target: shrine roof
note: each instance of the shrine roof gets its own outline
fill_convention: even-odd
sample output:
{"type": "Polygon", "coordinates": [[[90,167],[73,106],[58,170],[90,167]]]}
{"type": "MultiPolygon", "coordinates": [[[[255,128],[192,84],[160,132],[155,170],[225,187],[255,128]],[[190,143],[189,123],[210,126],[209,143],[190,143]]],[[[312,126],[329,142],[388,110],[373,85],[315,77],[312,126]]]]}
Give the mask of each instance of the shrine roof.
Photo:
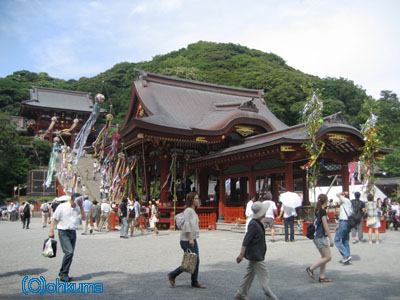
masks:
{"type": "Polygon", "coordinates": [[[240,124],[258,125],[269,131],[279,130],[288,127],[283,123],[266,106],[263,97],[263,91],[218,85],[195,81],[175,78],[156,74],[141,72],[141,76],[134,83],[133,88],[138,97],[140,103],[146,112],[146,116],[141,118],[129,118],[129,113],[123,126],[132,129],[132,123],[139,127],[149,127],[158,130],[171,132],[171,128],[182,134],[220,134],[230,126],[240,124]]]}
{"type": "MultiPolygon", "coordinates": [[[[309,140],[305,124],[299,124],[284,129],[266,133],[246,138],[242,144],[228,147],[209,155],[193,159],[192,163],[214,159],[238,154],[261,149],[276,145],[289,144],[296,144],[300,145],[309,140]]],[[[356,137],[359,141],[363,141],[363,135],[359,130],[337,118],[340,113],[338,113],[324,118],[324,122],[318,132],[317,138],[321,137],[328,133],[332,132],[345,134],[349,134],[356,137]]],[[[387,149],[381,149],[385,151],[387,149]]]]}
{"type": "Polygon", "coordinates": [[[93,102],[91,98],[90,93],[67,90],[54,89],[50,88],[39,87],[33,86],[30,90],[30,99],[22,102],[22,105],[40,108],[50,108],[55,109],[77,111],[88,112],[92,112],[93,108],[93,102]]]}

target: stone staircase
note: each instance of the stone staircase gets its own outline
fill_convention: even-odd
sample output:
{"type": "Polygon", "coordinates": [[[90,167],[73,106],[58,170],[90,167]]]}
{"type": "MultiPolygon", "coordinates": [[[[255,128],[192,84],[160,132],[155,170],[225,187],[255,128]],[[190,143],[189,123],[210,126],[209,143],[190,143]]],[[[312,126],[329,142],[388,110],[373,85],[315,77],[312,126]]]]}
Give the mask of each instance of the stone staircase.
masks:
{"type": "MultiPolygon", "coordinates": [[[[97,175],[95,180],[93,180],[93,164],[94,160],[90,154],[86,154],[86,155],[81,157],[78,162],[77,169],[81,177],[81,181],[82,185],[85,184],[86,188],[86,194],[89,195],[89,199],[92,201],[96,200],[100,203],[100,175],[98,171],[97,175]],[[86,170],[90,172],[88,177],[86,170]]],[[[81,187],[78,187],[78,192],[83,194],[81,187]]]]}
{"type": "MultiPolygon", "coordinates": [[[[219,221],[216,224],[216,230],[227,231],[229,231],[237,233],[245,233],[245,224],[235,223],[226,223],[219,221]]],[[[295,222],[294,227],[295,231],[295,235],[302,235],[303,233],[303,228],[302,223],[295,222]]],[[[284,235],[284,225],[279,224],[275,224],[275,235],[284,235]]],[[[334,232],[334,229],[336,225],[336,223],[329,223],[329,227],[331,232],[334,232]]],[[[270,235],[270,230],[269,228],[265,230],[266,234],[266,235],[270,235]]]]}
{"type": "MultiPolygon", "coordinates": [[[[97,173],[96,180],[93,180],[93,164],[94,160],[90,154],[86,154],[80,158],[77,166],[77,170],[81,177],[81,186],[79,186],[77,192],[83,194],[82,185],[85,184],[86,188],[86,193],[91,201],[96,200],[100,203],[100,175],[101,174],[97,173]],[[86,170],[90,171],[88,177],[86,170]]],[[[56,170],[58,170],[61,163],[61,156],[59,153],[57,160],[56,166],[56,170]]]]}

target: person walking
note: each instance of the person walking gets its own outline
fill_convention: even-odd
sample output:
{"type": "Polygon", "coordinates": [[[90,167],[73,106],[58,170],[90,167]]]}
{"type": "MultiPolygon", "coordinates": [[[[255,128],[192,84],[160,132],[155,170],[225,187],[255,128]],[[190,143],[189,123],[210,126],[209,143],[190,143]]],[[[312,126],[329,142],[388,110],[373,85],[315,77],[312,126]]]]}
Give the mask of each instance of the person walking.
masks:
{"type": "Polygon", "coordinates": [[[99,231],[99,226],[101,215],[101,207],[98,203],[96,199],[93,202],[93,204],[91,214],[93,225],[94,229],[98,231],[99,231]]]}
{"type": "Polygon", "coordinates": [[[134,225],[134,230],[133,234],[136,234],[137,230],[140,230],[142,235],[144,232],[140,225],[140,218],[141,206],[139,202],[135,197],[132,201],[133,201],[133,205],[135,212],[135,217],[133,227],[134,225]]]}
{"type": "Polygon", "coordinates": [[[354,193],[355,199],[351,201],[354,216],[355,215],[360,215],[361,217],[360,222],[355,227],[351,229],[351,233],[353,242],[353,244],[357,243],[356,233],[358,236],[358,242],[362,243],[363,239],[363,223],[364,217],[363,217],[366,213],[365,205],[363,201],[360,200],[360,196],[361,196],[360,192],[356,192],[354,193]]]}
{"type": "Polygon", "coordinates": [[[320,267],[319,282],[322,283],[327,282],[331,282],[333,281],[325,277],[326,264],[331,260],[331,254],[329,246],[333,248],[334,244],[329,228],[328,223],[328,219],[326,211],[328,204],[328,197],[324,194],[319,194],[317,204],[316,206],[314,226],[315,226],[315,232],[313,241],[321,256],[321,259],[311,266],[306,269],[307,274],[313,279],[315,278],[313,271],[320,267]]]}
{"type": "Polygon", "coordinates": [[[379,218],[379,216],[377,204],[374,200],[374,198],[372,194],[368,194],[367,199],[368,201],[366,206],[367,212],[367,226],[369,229],[368,233],[369,235],[369,244],[373,243],[372,236],[372,232],[373,228],[375,232],[375,239],[376,239],[375,243],[378,244],[380,243],[379,238],[379,229],[381,225],[379,218]]]}
{"type": "Polygon", "coordinates": [[[106,227],[106,231],[109,232],[109,218],[111,211],[111,207],[108,203],[106,199],[103,199],[100,210],[101,210],[101,219],[100,224],[98,228],[99,231],[101,231],[105,223],[106,227]]]}
{"type": "Polygon", "coordinates": [[[27,202],[26,201],[23,207],[23,229],[29,229],[30,220],[31,216],[31,207],[29,203],[27,202]]]}
{"type": "Polygon", "coordinates": [[[64,255],[59,274],[60,280],[69,282],[72,280],[69,276],[69,272],[73,257],[76,243],[76,230],[78,229],[80,222],[80,218],[85,221],[85,216],[82,205],[82,198],[80,194],[76,193],[71,196],[69,201],[67,201],[59,205],[54,213],[51,221],[49,238],[54,238],[54,229],[57,227],[59,239],[64,255]]]}
{"type": "Polygon", "coordinates": [[[249,200],[246,206],[245,214],[246,218],[246,231],[245,231],[247,234],[248,226],[249,224],[252,219],[252,217],[253,213],[251,208],[254,203],[255,199],[254,195],[249,195],[249,200]]]}
{"type": "Polygon", "coordinates": [[[41,206],[40,208],[42,213],[42,228],[47,227],[47,223],[49,218],[49,205],[46,200],[41,206]]]}
{"type": "MultiPolygon", "coordinates": [[[[187,251],[188,248],[197,255],[197,261],[196,268],[194,272],[191,276],[191,284],[192,288],[206,288],[206,285],[198,283],[199,265],[200,260],[199,253],[199,249],[197,241],[199,237],[199,219],[197,214],[195,210],[199,203],[199,195],[195,192],[191,192],[187,195],[186,202],[186,208],[184,211],[184,224],[180,236],[180,245],[183,251],[187,251]]],[[[168,278],[171,286],[175,288],[175,279],[182,273],[180,266],[168,274],[168,278]]]]}
{"type": "Polygon", "coordinates": [[[128,198],[128,216],[127,220],[128,224],[128,234],[130,231],[130,236],[132,237],[134,233],[135,229],[135,220],[136,214],[135,210],[134,201],[130,201],[128,198]]]}
{"type": "Polygon", "coordinates": [[[246,273],[234,297],[234,298],[243,300],[247,299],[248,293],[254,279],[256,275],[267,299],[278,299],[274,293],[271,290],[269,286],[269,273],[265,261],[265,256],[267,248],[265,238],[265,230],[263,224],[263,220],[268,209],[268,205],[262,203],[257,200],[252,206],[253,217],[249,224],[248,232],[246,234],[243,240],[241,250],[239,256],[235,259],[238,264],[245,258],[249,261],[246,269],[246,273]]]}
{"type": "Polygon", "coordinates": [[[128,227],[127,220],[127,203],[128,201],[126,197],[124,197],[120,206],[119,207],[121,224],[120,233],[120,238],[128,239],[127,232],[128,227]]]}
{"type": "Polygon", "coordinates": [[[83,210],[85,215],[85,218],[83,222],[83,226],[84,232],[80,234],[85,235],[86,235],[88,231],[88,228],[90,228],[90,234],[94,233],[93,232],[93,229],[92,229],[90,224],[92,208],[93,207],[93,203],[90,201],[88,196],[84,196],[83,206],[83,210]]]}
{"type": "Polygon", "coordinates": [[[290,229],[290,242],[294,242],[294,218],[297,216],[296,209],[292,207],[286,206],[282,203],[281,210],[279,217],[279,219],[281,219],[283,215],[284,223],[285,239],[285,243],[289,241],[289,227],[290,229]]]}
{"type": "Polygon", "coordinates": [[[150,201],[149,204],[151,208],[150,229],[151,227],[154,231],[154,234],[157,235],[159,234],[157,227],[157,223],[159,222],[158,213],[158,205],[155,200],[154,198],[153,201],[150,201]]]}
{"type": "Polygon", "coordinates": [[[275,237],[274,239],[275,234],[274,223],[274,219],[277,212],[277,207],[274,201],[272,201],[272,196],[271,192],[267,191],[265,194],[263,204],[267,206],[269,210],[267,210],[264,218],[263,223],[265,230],[268,226],[269,227],[271,231],[271,241],[275,243],[275,237]]]}
{"type": "Polygon", "coordinates": [[[339,251],[342,256],[340,262],[346,265],[351,264],[351,260],[349,240],[350,227],[348,223],[348,218],[352,213],[352,207],[351,202],[346,196],[348,196],[348,192],[337,193],[337,198],[338,196],[340,206],[339,223],[335,229],[336,232],[334,240],[335,244],[339,251]]]}

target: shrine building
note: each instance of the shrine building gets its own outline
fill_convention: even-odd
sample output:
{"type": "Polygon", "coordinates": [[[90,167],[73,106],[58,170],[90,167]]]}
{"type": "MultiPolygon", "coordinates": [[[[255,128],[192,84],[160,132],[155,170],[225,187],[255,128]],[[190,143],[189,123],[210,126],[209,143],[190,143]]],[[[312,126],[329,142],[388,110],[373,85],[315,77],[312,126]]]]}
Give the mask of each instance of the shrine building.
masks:
{"type": "Polygon", "coordinates": [[[72,127],[74,120],[78,123],[75,128],[69,132],[62,133],[62,138],[67,145],[73,145],[75,136],[88,119],[93,109],[93,101],[90,93],[33,86],[30,90],[30,99],[22,102],[18,115],[20,118],[18,129],[27,135],[34,136],[39,136],[45,132],[49,128],[52,118],[56,116],[57,120],[51,132],[43,138],[52,142],[56,132],[60,132],[68,129],[72,127]]]}
{"type": "MultiPolygon", "coordinates": [[[[173,206],[170,181],[175,177],[187,182],[190,174],[196,183],[195,189],[199,194],[202,205],[200,211],[212,213],[221,220],[229,221],[242,216],[243,210],[249,196],[266,189],[271,191],[276,202],[281,191],[294,191],[303,194],[303,205],[309,205],[309,196],[306,180],[306,171],[302,169],[309,159],[309,154],[301,145],[309,139],[304,124],[288,126],[279,120],[269,109],[263,98],[263,91],[225,86],[171,77],[140,71],[140,76],[133,82],[131,99],[126,117],[121,129],[121,137],[129,156],[137,155],[139,170],[134,174],[143,177],[143,188],[148,198],[153,197],[152,192],[158,184],[162,187],[160,197],[163,206],[173,206]],[[211,181],[216,182],[215,192],[208,188],[211,181]]],[[[325,118],[316,136],[325,142],[325,150],[320,159],[322,163],[322,180],[338,175],[344,191],[349,191],[349,162],[357,160],[361,153],[360,148],[364,143],[361,132],[346,122],[339,113],[325,118]]],[[[381,149],[380,154],[384,155],[385,151],[381,149]]]]}

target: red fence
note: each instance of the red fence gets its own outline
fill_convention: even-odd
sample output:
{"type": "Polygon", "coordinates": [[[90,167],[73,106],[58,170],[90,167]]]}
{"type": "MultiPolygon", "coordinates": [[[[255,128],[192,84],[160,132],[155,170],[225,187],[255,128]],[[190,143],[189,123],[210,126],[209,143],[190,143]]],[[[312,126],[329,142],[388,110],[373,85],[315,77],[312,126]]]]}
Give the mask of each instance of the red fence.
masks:
{"type": "Polygon", "coordinates": [[[245,218],[245,209],[242,207],[225,207],[225,215],[224,213],[225,218],[224,222],[227,223],[233,223],[237,222],[238,219],[242,219],[243,221],[245,218]]]}
{"type": "MultiPolygon", "coordinates": [[[[196,209],[199,219],[199,228],[204,229],[215,230],[217,218],[216,208],[212,207],[200,207],[196,209]]],[[[160,216],[160,224],[168,224],[170,230],[174,229],[174,216],[173,207],[169,207],[159,206],[160,216]]],[[[177,214],[183,211],[186,207],[177,207],[176,212],[177,214]]]]}

